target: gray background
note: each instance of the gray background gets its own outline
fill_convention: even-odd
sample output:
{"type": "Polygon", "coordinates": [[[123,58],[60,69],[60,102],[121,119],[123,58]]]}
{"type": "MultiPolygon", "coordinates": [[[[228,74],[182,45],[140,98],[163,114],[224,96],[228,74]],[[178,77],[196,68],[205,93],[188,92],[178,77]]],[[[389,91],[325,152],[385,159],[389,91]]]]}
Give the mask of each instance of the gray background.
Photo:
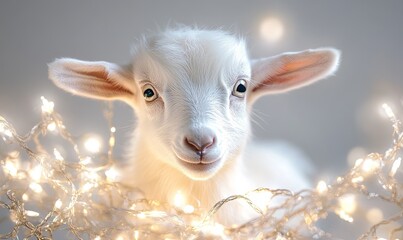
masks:
{"type": "MultiPolygon", "coordinates": [[[[261,116],[253,126],[257,139],[286,140],[301,148],[313,162],[316,169],[315,178],[333,179],[348,168],[347,158],[352,148],[361,147],[367,151],[384,150],[391,142],[391,126],[380,114],[379,107],[384,102],[389,102],[396,112],[401,112],[403,100],[403,1],[268,1],[145,1],[110,1],[104,0],[80,1],[76,0],[62,1],[44,0],[28,1],[1,1],[0,6],[0,114],[13,123],[20,133],[26,133],[40,118],[40,96],[44,95],[55,102],[57,110],[63,115],[67,126],[77,135],[88,133],[106,134],[107,129],[102,114],[103,105],[99,102],[72,96],[56,88],[47,78],[47,64],[57,57],[71,57],[87,60],[103,60],[118,63],[128,63],[130,46],[141,34],[178,23],[214,28],[221,27],[243,35],[247,38],[251,57],[263,57],[287,51],[293,51],[326,46],[331,46],[342,50],[341,66],[335,76],[312,86],[282,95],[269,96],[259,100],[255,107],[257,114],[261,116]],[[285,25],[285,33],[280,42],[268,43],[259,34],[260,23],[267,17],[278,17],[285,25]]],[[[115,120],[119,136],[117,151],[118,157],[134,122],[130,108],[121,103],[116,103],[115,120]]]]}

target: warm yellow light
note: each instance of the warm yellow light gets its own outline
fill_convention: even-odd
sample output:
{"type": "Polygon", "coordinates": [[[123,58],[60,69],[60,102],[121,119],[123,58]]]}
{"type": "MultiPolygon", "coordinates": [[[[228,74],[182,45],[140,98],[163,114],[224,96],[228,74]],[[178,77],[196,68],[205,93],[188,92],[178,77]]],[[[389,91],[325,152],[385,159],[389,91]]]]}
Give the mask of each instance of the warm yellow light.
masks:
{"type": "Polygon", "coordinates": [[[383,220],[383,213],[380,209],[376,208],[373,208],[369,210],[368,211],[366,214],[366,217],[368,221],[371,224],[376,224],[383,220]]]}
{"type": "Polygon", "coordinates": [[[34,181],[39,182],[41,180],[42,174],[42,170],[43,172],[42,166],[38,164],[39,165],[37,165],[33,168],[31,169],[30,174],[31,177],[34,181]]]}
{"type": "Polygon", "coordinates": [[[41,110],[42,108],[42,113],[46,113],[49,114],[53,113],[54,107],[54,102],[50,101],[48,101],[45,97],[41,96],[42,105],[41,110]]]}
{"type": "Polygon", "coordinates": [[[322,181],[319,181],[316,187],[316,189],[319,194],[323,194],[327,193],[328,189],[328,187],[325,181],[321,180],[322,181]]]}
{"type": "Polygon", "coordinates": [[[81,159],[80,163],[84,165],[88,165],[88,164],[92,163],[92,158],[90,157],[86,157],[82,159],[81,159]]]}
{"type": "Polygon", "coordinates": [[[39,215],[39,213],[34,211],[29,210],[25,210],[25,214],[30,217],[38,217],[39,215]]]}
{"type": "Polygon", "coordinates": [[[56,129],[56,123],[54,122],[52,122],[48,124],[47,129],[50,131],[55,131],[56,129]]]}
{"type": "Polygon", "coordinates": [[[186,199],[184,195],[181,191],[177,191],[174,197],[173,202],[174,206],[181,208],[186,204],[186,199]]]}
{"type": "Polygon", "coordinates": [[[29,197],[25,192],[22,196],[23,201],[28,201],[29,199],[29,197]]]}
{"type": "Polygon", "coordinates": [[[56,160],[61,161],[65,160],[64,159],[62,155],[60,153],[55,147],[53,152],[56,160]]]}
{"type": "Polygon", "coordinates": [[[358,176],[351,179],[352,184],[353,183],[359,183],[364,181],[364,177],[362,176],[358,176]]]}
{"type": "Polygon", "coordinates": [[[12,162],[10,161],[6,161],[4,167],[5,172],[12,176],[12,177],[16,177],[18,172],[17,166],[12,162]]]}
{"type": "Polygon", "coordinates": [[[194,206],[190,205],[185,205],[183,208],[183,212],[187,214],[191,214],[193,213],[195,209],[194,206]]]}
{"type": "Polygon", "coordinates": [[[357,207],[357,205],[356,196],[352,194],[348,194],[343,196],[338,199],[339,206],[344,213],[350,214],[354,213],[357,207]]]}
{"type": "Polygon", "coordinates": [[[284,33],[284,27],[282,22],[277,18],[270,17],[262,21],[261,25],[260,26],[260,33],[263,38],[269,42],[275,42],[279,41],[282,37],[284,33]]]}
{"type": "Polygon", "coordinates": [[[40,184],[34,182],[29,185],[30,189],[36,193],[40,193],[44,190],[43,189],[40,184]]]}
{"type": "Polygon", "coordinates": [[[389,173],[389,176],[394,177],[394,176],[396,173],[401,164],[401,159],[400,157],[396,159],[393,163],[391,169],[389,173]]]}
{"type": "Polygon", "coordinates": [[[61,199],[58,199],[55,203],[54,207],[57,209],[60,209],[61,208],[63,203],[62,203],[61,199]]]}
{"type": "Polygon", "coordinates": [[[92,183],[85,183],[82,188],[82,192],[87,192],[94,187],[94,184],[92,183]]]}
{"type": "Polygon", "coordinates": [[[385,103],[383,103],[382,106],[382,108],[387,117],[391,119],[395,119],[395,115],[393,111],[389,105],[385,103]]]}
{"type": "Polygon", "coordinates": [[[93,239],[96,240],[101,240],[101,237],[99,236],[97,236],[93,239]]]}
{"type": "Polygon", "coordinates": [[[98,153],[100,150],[101,146],[101,142],[99,138],[97,137],[92,136],[85,140],[84,145],[85,149],[92,153],[98,153]]]}
{"type": "Polygon", "coordinates": [[[366,158],[362,164],[362,170],[367,173],[372,173],[376,171],[381,168],[382,165],[380,160],[368,158],[367,159],[366,158]]]}
{"type": "Polygon", "coordinates": [[[105,170],[105,174],[106,176],[108,181],[114,182],[114,181],[118,180],[119,174],[118,170],[114,167],[111,167],[111,168],[106,171],[105,170]]]}
{"type": "Polygon", "coordinates": [[[350,215],[342,210],[337,210],[336,212],[339,217],[344,220],[348,222],[352,223],[354,220],[350,215]]]}
{"type": "Polygon", "coordinates": [[[135,230],[137,231],[134,231],[134,235],[133,235],[135,240],[138,240],[139,238],[139,231],[135,230]]]}

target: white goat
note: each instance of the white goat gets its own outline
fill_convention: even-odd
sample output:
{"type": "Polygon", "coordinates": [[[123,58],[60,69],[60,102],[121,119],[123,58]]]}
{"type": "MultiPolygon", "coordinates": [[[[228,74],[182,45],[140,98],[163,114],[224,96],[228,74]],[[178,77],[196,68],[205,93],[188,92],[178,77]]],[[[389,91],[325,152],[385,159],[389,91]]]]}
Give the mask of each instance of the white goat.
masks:
{"type": "MultiPolygon", "coordinates": [[[[251,108],[256,99],[265,94],[280,93],[304,86],[331,75],[337,68],[340,54],[336,49],[324,48],[284,54],[272,57],[254,60],[249,59],[244,41],[224,32],[183,28],[166,31],[143,39],[134,49],[132,63],[128,66],[121,66],[106,62],[89,62],[66,58],[58,59],[49,65],[49,76],[57,86],[71,93],[87,97],[106,100],[121,100],[132,106],[138,118],[137,127],[131,142],[128,146],[130,154],[128,161],[130,167],[125,169],[124,182],[141,188],[148,198],[170,202],[179,190],[184,194],[199,199],[202,207],[208,210],[217,201],[230,195],[237,194],[262,186],[298,189],[305,186],[306,180],[301,172],[286,159],[274,159],[263,153],[268,150],[255,147],[246,148],[250,135],[250,115],[251,108]]],[[[245,218],[233,209],[223,209],[219,217],[224,223],[243,222],[245,218]]]]}

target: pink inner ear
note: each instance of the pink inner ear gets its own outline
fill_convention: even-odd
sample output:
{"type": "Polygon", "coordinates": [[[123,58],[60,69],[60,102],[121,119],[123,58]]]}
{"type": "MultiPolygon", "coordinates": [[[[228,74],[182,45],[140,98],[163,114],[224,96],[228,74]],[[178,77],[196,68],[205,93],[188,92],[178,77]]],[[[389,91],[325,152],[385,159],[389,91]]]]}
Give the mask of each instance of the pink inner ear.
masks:
{"type": "Polygon", "coordinates": [[[94,82],[89,83],[85,84],[85,83],[82,84],[83,89],[87,89],[92,88],[100,90],[111,97],[119,95],[133,95],[133,93],[116,82],[109,79],[109,74],[105,67],[98,67],[94,69],[89,68],[84,70],[83,69],[75,70],[75,72],[81,75],[85,76],[85,75],[93,77],[94,82]]]}
{"type": "Polygon", "coordinates": [[[257,67],[252,75],[257,76],[259,82],[252,90],[253,93],[264,89],[269,91],[278,92],[300,87],[306,85],[323,77],[331,66],[333,61],[332,54],[325,52],[301,52],[303,53],[292,55],[284,55],[279,57],[276,61],[264,63],[257,67]]]}

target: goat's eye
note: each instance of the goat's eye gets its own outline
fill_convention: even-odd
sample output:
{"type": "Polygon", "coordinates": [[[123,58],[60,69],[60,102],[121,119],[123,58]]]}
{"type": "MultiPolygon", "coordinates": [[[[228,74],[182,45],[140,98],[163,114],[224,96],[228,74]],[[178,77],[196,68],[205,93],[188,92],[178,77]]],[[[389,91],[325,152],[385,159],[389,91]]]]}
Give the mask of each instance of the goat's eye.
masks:
{"type": "Polygon", "coordinates": [[[143,88],[143,93],[144,99],[148,102],[154,101],[154,100],[158,98],[158,96],[155,89],[154,88],[154,87],[149,84],[146,84],[143,88]]]}
{"type": "Polygon", "coordinates": [[[245,96],[247,88],[247,84],[245,80],[241,79],[239,80],[238,80],[234,86],[234,88],[232,92],[233,95],[237,97],[242,98],[245,96]]]}

